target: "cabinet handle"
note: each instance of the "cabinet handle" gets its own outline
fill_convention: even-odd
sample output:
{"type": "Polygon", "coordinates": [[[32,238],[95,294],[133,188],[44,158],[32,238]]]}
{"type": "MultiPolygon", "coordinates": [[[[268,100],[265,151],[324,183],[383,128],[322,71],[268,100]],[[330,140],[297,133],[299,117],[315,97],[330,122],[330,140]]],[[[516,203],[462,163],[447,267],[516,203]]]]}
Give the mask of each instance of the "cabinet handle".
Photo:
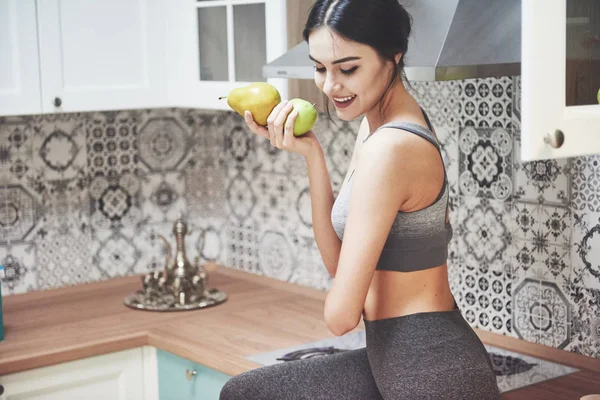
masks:
{"type": "Polygon", "coordinates": [[[55,97],[54,101],[53,102],[54,106],[56,107],[60,107],[62,104],[62,99],[61,101],[60,97],[55,97]]]}
{"type": "Polygon", "coordinates": [[[559,148],[563,145],[565,137],[564,138],[564,133],[560,130],[556,129],[552,134],[548,133],[544,138],[544,142],[554,148],[559,148]]]}
{"type": "Polygon", "coordinates": [[[193,379],[197,374],[197,371],[195,370],[186,369],[186,378],[188,381],[193,379]]]}

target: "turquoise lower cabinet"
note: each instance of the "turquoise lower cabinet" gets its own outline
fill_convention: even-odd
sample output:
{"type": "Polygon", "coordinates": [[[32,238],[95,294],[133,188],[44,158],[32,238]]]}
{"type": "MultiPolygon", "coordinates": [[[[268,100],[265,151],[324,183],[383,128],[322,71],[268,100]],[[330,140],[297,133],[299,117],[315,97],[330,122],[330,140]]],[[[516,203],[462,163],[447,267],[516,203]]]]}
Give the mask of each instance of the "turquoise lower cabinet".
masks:
{"type": "Polygon", "coordinates": [[[224,385],[231,377],[225,374],[164,351],[157,348],[159,395],[159,400],[218,400],[221,389],[224,385]]]}

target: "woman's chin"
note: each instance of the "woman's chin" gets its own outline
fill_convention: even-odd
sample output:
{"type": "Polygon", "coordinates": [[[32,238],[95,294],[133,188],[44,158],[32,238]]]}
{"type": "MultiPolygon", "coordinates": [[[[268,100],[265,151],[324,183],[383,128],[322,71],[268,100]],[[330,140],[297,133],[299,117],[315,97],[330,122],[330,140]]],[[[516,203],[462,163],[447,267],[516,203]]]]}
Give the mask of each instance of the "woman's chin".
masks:
{"type": "Polygon", "coordinates": [[[361,114],[355,115],[357,113],[349,112],[349,110],[339,109],[336,108],[336,114],[339,120],[350,122],[355,120],[361,116],[361,114]]]}

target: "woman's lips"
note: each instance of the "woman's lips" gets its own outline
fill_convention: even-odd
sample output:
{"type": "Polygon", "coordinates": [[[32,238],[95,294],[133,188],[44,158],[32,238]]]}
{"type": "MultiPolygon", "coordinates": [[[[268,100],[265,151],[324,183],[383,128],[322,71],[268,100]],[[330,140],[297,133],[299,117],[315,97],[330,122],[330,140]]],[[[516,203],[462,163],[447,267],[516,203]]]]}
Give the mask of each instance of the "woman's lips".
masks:
{"type": "Polygon", "coordinates": [[[354,95],[351,100],[346,101],[342,102],[332,99],[336,108],[342,109],[348,107],[353,103],[357,96],[355,95],[354,95]]]}

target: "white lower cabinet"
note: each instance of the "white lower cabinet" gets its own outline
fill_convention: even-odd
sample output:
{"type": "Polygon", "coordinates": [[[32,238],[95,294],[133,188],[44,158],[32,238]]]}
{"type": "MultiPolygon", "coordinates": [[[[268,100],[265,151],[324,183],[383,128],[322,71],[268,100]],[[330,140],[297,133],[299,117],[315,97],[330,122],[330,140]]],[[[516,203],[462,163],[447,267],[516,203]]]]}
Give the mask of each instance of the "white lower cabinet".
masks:
{"type": "Polygon", "coordinates": [[[158,400],[158,387],[156,351],[153,347],[145,346],[132,349],[83,359],[35,369],[3,376],[0,376],[0,383],[4,388],[4,393],[0,396],[0,400],[138,400],[158,400]]]}

